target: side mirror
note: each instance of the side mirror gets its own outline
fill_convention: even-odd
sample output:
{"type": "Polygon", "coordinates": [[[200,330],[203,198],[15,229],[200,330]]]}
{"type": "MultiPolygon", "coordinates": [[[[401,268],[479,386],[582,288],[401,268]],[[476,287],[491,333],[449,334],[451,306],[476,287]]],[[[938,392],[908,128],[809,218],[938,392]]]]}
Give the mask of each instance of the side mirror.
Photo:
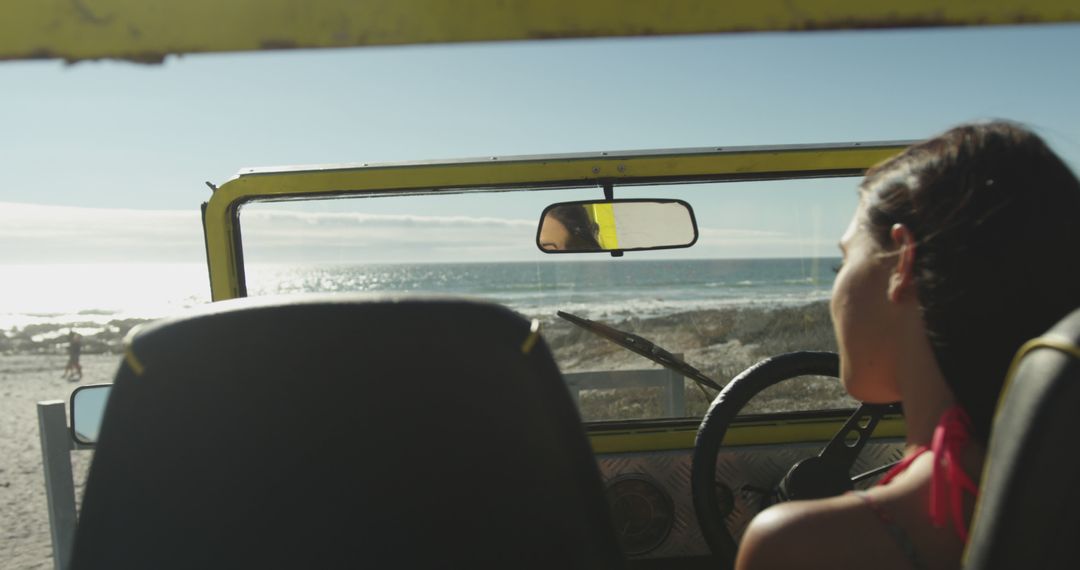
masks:
{"type": "Polygon", "coordinates": [[[86,444],[92,444],[96,443],[110,393],[112,388],[112,384],[98,384],[94,385],[79,386],[72,394],[70,401],[72,435],[76,442],[86,444]]]}
{"type": "Polygon", "coordinates": [[[537,232],[537,246],[545,253],[609,252],[634,251],[690,247],[698,240],[698,231],[693,211],[689,204],[681,200],[661,199],[621,199],[615,200],[568,202],[552,204],[542,212],[537,232]]]}

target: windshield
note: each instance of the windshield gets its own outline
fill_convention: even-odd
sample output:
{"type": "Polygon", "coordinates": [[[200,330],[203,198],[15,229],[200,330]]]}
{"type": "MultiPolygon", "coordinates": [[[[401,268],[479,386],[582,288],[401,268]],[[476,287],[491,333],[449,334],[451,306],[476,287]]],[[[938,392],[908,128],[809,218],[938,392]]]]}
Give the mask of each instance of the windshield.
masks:
{"type": "MultiPolygon", "coordinates": [[[[701,237],[693,248],[629,253],[617,258],[605,253],[546,255],[536,245],[537,226],[543,207],[555,202],[601,197],[598,188],[353,198],[332,200],[251,203],[240,212],[248,294],[252,296],[309,292],[431,293],[479,298],[501,304],[541,323],[544,335],[586,421],[701,417],[715,393],[556,315],[562,311],[645,337],[722,384],[750,365],[769,356],[796,350],[836,350],[827,304],[837,259],[835,243],[854,207],[854,179],[831,179],[629,187],[616,189],[617,198],[682,198],[694,207],[701,237]]],[[[745,413],[851,407],[836,379],[806,378],[773,387],[745,413]]]]}

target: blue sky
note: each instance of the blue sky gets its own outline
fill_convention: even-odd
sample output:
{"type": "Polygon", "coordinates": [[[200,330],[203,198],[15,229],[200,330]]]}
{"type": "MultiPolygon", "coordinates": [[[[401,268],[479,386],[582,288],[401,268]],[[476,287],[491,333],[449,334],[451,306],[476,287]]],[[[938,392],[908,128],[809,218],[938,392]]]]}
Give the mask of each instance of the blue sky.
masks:
{"type": "MultiPolygon", "coordinates": [[[[194,235],[181,240],[171,233],[158,258],[170,247],[185,251],[176,260],[200,261],[201,238],[191,216],[210,193],[202,181],[224,182],[242,167],[289,164],[392,161],[479,156],[707,146],[806,143],[924,138],[959,122],[996,117],[1015,119],[1034,127],[1076,168],[1080,164],[1079,25],[979,29],[746,35],[374,48],[173,57],[160,67],[102,61],[68,66],[55,62],[0,63],[0,263],[63,260],[74,240],[108,249],[92,239],[146,209],[146,236],[154,236],[155,220],[182,220],[194,235]],[[48,244],[49,223],[69,233],[48,244]],[[27,210],[10,202],[64,208],[27,210]],[[92,225],[85,235],[72,229],[92,225]]],[[[854,182],[844,181],[843,190],[821,198],[823,232],[831,241],[850,212],[854,182]]],[[[109,261],[125,259],[137,233],[108,234],[109,261]]],[[[474,214],[533,218],[534,204],[524,202],[474,214]]],[[[788,192],[760,193],[755,207],[768,209],[789,203],[788,192]]],[[[694,202],[703,214],[733,210],[711,195],[694,202]]],[[[762,224],[765,232],[791,225],[789,217],[762,224]]],[[[371,213],[393,213],[369,202],[371,213]]],[[[450,205],[434,213],[461,214],[450,205]]]]}

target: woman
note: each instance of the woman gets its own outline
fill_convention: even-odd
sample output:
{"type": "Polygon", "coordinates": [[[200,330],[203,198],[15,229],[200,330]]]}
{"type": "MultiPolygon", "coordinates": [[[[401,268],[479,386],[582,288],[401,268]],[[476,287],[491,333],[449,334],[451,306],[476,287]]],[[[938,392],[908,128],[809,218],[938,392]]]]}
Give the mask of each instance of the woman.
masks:
{"type": "Polygon", "coordinates": [[[547,210],[543,216],[537,242],[543,250],[554,251],[602,251],[598,238],[598,227],[582,204],[569,203],[556,205],[547,210]]]}
{"type": "Polygon", "coordinates": [[[1012,356],[1024,341],[1041,334],[1080,303],[1080,182],[1036,134],[1012,123],[997,122],[957,127],[870,169],[859,188],[859,206],[839,245],[845,259],[835,282],[831,310],[840,351],[842,384],[853,397],[868,402],[902,401],[907,431],[905,459],[874,488],[828,499],[786,503],[764,511],[752,522],[741,543],[737,569],[800,568],[958,568],[972,512],[994,408],[1012,356]]]}

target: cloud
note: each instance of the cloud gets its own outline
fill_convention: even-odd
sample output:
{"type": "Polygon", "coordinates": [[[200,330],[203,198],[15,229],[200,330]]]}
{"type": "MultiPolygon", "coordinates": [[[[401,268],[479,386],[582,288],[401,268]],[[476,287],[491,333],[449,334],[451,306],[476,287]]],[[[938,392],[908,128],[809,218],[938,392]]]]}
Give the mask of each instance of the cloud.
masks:
{"type": "Polygon", "coordinates": [[[704,240],[716,241],[729,240],[741,240],[746,241],[776,239],[781,239],[789,236],[783,232],[756,230],[703,228],[699,227],[699,239],[704,240]]]}
{"type": "Polygon", "coordinates": [[[801,235],[778,231],[710,228],[699,228],[699,240],[692,249],[701,257],[814,257],[822,255],[832,255],[835,251],[835,239],[819,236],[801,235]]]}
{"type": "Polygon", "coordinates": [[[242,224],[266,224],[283,225],[306,224],[310,226],[335,227],[374,227],[378,226],[405,227],[423,226],[432,227],[503,227],[520,229],[525,228],[535,231],[536,220],[507,219],[484,217],[450,216],[431,216],[383,214],[371,214],[347,212],[324,212],[320,213],[282,210],[275,211],[263,210],[246,210],[241,209],[242,224]]]}
{"type": "MultiPolygon", "coordinates": [[[[391,214],[303,211],[298,203],[295,209],[242,208],[241,219],[245,258],[250,263],[358,263],[544,260],[535,246],[536,221],[479,216],[391,214]]],[[[205,254],[200,216],[197,210],[145,210],[88,208],[0,202],[0,263],[205,262],[205,254]]],[[[661,252],[663,257],[787,257],[827,255],[835,250],[831,240],[776,231],[700,227],[699,243],[687,250],[661,252]]]]}
{"type": "MultiPolygon", "coordinates": [[[[535,220],[461,216],[433,216],[257,209],[241,209],[241,224],[246,259],[251,262],[352,262],[493,260],[535,258],[535,220]]],[[[0,263],[161,262],[204,262],[205,255],[199,211],[106,209],[0,202],[0,263]]]]}
{"type": "Polygon", "coordinates": [[[204,260],[204,253],[200,216],[198,211],[106,209],[0,202],[0,263],[58,263],[127,261],[188,262],[204,260]]]}
{"type": "Polygon", "coordinates": [[[535,221],[486,217],[340,213],[317,213],[288,211],[262,212],[251,214],[241,213],[246,258],[254,262],[293,261],[330,261],[348,263],[403,261],[485,261],[535,258],[535,221]]]}

